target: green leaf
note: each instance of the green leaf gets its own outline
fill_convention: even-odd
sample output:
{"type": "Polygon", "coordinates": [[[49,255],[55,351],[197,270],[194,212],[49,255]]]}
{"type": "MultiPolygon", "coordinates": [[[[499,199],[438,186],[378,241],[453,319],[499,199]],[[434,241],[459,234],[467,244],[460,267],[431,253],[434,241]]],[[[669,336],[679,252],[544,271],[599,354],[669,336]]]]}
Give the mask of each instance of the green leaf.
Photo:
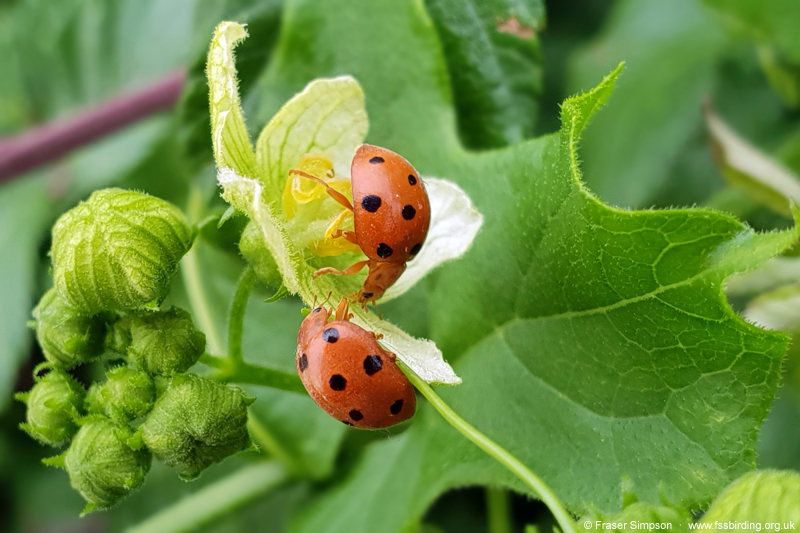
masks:
{"type": "Polygon", "coordinates": [[[460,138],[467,147],[478,149],[504,146],[532,136],[538,109],[538,99],[542,90],[542,61],[536,32],[544,26],[544,3],[540,0],[494,0],[490,1],[426,0],[426,6],[439,34],[449,73],[458,120],[460,138]]]}
{"type": "MultiPolygon", "coordinates": [[[[423,29],[426,18],[414,3],[381,5],[367,21],[354,15],[368,6],[354,1],[319,4],[297,0],[288,3],[285,31],[266,83],[270,95],[292,94],[314,77],[349,73],[361,81],[370,117],[370,142],[391,147],[412,160],[420,172],[452,179],[465,189],[487,220],[467,256],[445,267],[430,283],[430,332],[464,379],[462,386],[440,391],[443,398],[461,415],[540,474],[574,512],[592,508],[617,513],[623,504],[623,485],[643,503],[660,504],[663,499],[690,508],[709,502],[725,483],[755,465],[755,438],[774,396],[787,337],[759,329],[736,316],[724,301],[722,287],[729,274],[753,268],[793,243],[797,232],[758,234],[729,216],[709,210],[627,211],[609,208],[586,191],[578,172],[576,146],[585,123],[611,94],[613,75],[591,93],[565,103],[562,133],[480,155],[465,153],[454,141],[452,109],[439,81],[443,61],[423,29]],[[327,51],[323,58],[307,47],[308,24],[319,29],[313,45],[327,51]]],[[[321,497],[294,526],[298,531],[398,531],[417,523],[430,503],[449,487],[479,484],[504,485],[523,492],[521,484],[423,405],[408,432],[371,446],[346,481],[321,497]]],[[[638,152],[628,150],[620,160],[622,164],[638,152]]],[[[607,122],[618,119],[609,108],[607,122]]],[[[274,106],[273,95],[263,105],[274,106]]]]}
{"type": "Polygon", "coordinates": [[[761,44],[772,45],[784,56],[796,65],[800,63],[800,34],[796,31],[800,22],[800,4],[792,0],[773,0],[769,2],[764,2],[757,0],[702,0],[702,3],[717,11],[722,21],[730,26],[734,30],[746,35],[761,44]]]}
{"type": "Polygon", "coordinates": [[[39,261],[39,247],[50,219],[50,202],[46,185],[42,180],[31,178],[26,181],[0,187],[0,255],[11,260],[0,261],[0,290],[4,303],[0,312],[0,412],[4,411],[10,399],[18,368],[27,359],[32,334],[27,325],[30,318],[30,311],[34,304],[34,296],[38,279],[36,274],[39,261]]]}
{"type": "Polygon", "coordinates": [[[715,501],[702,519],[702,523],[729,522],[740,523],[745,521],[766,524],[780,523],[782,529],[790,529],[788,523],[792,522],[795,528],[800,521],[800,476],[796,472],[767,470],[748,473],[729,485],[715,501]]]}
{"type": "Polygon", "coordinates": [[[677,0],[666,2],[655,0],[623,0],[616,3],[603,30],[596,40],[574,57],[567,87],[570,93],[592,87],[596,81],[621,61],[626,61],[627,67],[607,113],[601,114],[582,140],[581,156],[588,186],[602,199],[612,204],[630,207],[650,207],[662,187],[678,173],[671,171],[682,149],[702,125],[701,103],[711,90],[714,72],[713,67],[724,41],[722,33],[695,0],[677,0]]]}

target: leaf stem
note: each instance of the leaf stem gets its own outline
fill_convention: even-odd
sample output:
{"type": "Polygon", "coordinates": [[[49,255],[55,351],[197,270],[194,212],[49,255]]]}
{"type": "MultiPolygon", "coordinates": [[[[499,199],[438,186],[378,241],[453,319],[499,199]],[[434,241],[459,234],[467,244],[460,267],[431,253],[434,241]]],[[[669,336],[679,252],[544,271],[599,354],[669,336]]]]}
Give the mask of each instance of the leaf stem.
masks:
{"type": "Polygon", "coordinates": [[[488,521],[488,533],[511,533],[510,506],[508,491],[501,488],[488,487],[486,490],[486,498],[488,521]]]}
{"type": "Polygon", "coordinates": [[[246,309],[250,294],[255,284],[256,278],[255,271],[247,265],[239,278],[229,314],[228,331],[228,357],[237,362],[243,362],[242,342],[244,318],[246,309]]]}
{"type": "MultiPolygon", "coordinates": [[[[216,327],[204,288],[197,253],[197,240],[195,244],[183,258],[181,271],[193,315],[206,336],[209,351],[215,355],[224,354],[225,350],[220,334],[216,327]]],[[[187,208],[187,213],[190,221],[194,223],[198,220],[203,207],[203,198],[201,188],[195,185],[190,192],[187,208]]]]}
{"type": "Polygon", "coordinates": [[[559,524],[563,533],[576,533],[574,521],[550,487],[540,478],[509,452],[490,439],[467,422],[457,414],[435,393],[428,383],[398,359],[397,362],[412,383],[444,418],[449,423],[459,432],[489,455],[499,462],[531,488],[549,508],[559,524]]]}
{"type": "Polygon", "coordinates": [[[264,367],[242,362],[234,365],[227,370],[214,377],[222,381],[243,384],[249,384],[269,387],[292,392],[296,392],[305,394],[305,389],[296,373],[291,373],[280,370],[264,367]]]}
{"type": "Polygon", "coordinates": [[[290,478],[288,470],[281,464],[276,461],[266,461],[247,466],[233,474],[203,488],[190,496],[180,500],[171,506],[129,529],[127,533],[172,533],[193,531],[205,524],[246,504],[259,496],[277,488],[290,478]]]}

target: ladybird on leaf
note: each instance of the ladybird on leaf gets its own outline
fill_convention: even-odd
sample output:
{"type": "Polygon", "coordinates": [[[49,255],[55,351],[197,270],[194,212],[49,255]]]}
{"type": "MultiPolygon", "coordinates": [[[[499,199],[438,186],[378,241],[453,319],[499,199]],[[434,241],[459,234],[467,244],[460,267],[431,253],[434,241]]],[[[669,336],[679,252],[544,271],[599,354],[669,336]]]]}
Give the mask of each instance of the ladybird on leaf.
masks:
{"type": "Polygon", "coordinates": [[[378,343],[379,336],[367,331],[350,321],[348,300],[344,297],[338,305],[333,320],[329,321],[330,311],[321,306],[314,309],[304,320],[299,331],[296,355],[296,366],[302,382],[312,399],[328,414],[348,425],[363,429],[379,429],[389,427],[413,417],[416,406],[414,388],[395,362],[395,354],[383,349],[378,343]]]}

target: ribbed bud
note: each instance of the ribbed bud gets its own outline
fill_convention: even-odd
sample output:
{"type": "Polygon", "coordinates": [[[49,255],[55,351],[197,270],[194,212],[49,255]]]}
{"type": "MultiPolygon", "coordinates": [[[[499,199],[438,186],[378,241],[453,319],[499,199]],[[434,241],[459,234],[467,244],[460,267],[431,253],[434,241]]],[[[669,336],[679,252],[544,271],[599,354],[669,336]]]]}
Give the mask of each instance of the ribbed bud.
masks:
{"type": "Polygon", "coordinates": [[[78,429],[74,419],[81,415],[80,410],[84,401],[85,391],[71,376],[62,370],[54,369],[41,378],[28,393],[20,394],[16,397],[27,404],[26,422],[19,426],[38,441],[53,446],[59,446],[66,443],[75,433],[78,429]]]}
{"type": "Polygon", "coordinates": [[[93,193],[91,197],[60,217],[53,228],[52,258],[54,283],[59,294],[69,304],[84,313],[93,314],[104,311],[139,309],[159,302],[166,294],[170,280],[181,258],[192,246],[193,232],[182,212],[172,204],[146,194],[118,189],[105,189],[93,193]]]}
{"type": "Polygon", "coordinates": [[[97,383],[91,386],[86,398],[86,409],[92,413],[105,414],[114,421],[125,423],[146,415],[152,408],[155,398],[155,385],[151,376],[145,372],[125,366],[119,366],[107,372],[107,381],[101,385],[97,383]]]}
{"type": "Polygon", "coordinates": [[[247,418],[247,405],[252,402],[239,390],[209,379],[190,374],[180,374],[174,376],[168,388],[159,399],[141,428],[144,443],[159,460],[174,468],[183,479],[195,479],[205,468],[249,447],[251,443],[246,426],[247,418]]]}
{"type": "Polygon", "coordinates": [[[184,372],[196,363],[205,350],[205,335],[196,329],[188,312],[178,308],[172,308],[168,311],[144,312],[130,316],[130,327],[131,343],[128,349],[128,361],[133,365],[151,374],[167,376],[174,372],[184,372]]]}
{"type": "Polygon", "coordinates": [[[73,440],[63,459],[72,487],[80,493],[88,503],[84,512],[110,507],[133,490],[141,486],[151,466],[151,454],[145,447],[134,451],[127,443],[133,433],[126,427],[115,423],[104,417],[96,417],[83,425],[73,440]]]}
{"type": "Polygon", "coordinates": [[[108,324],[105,340],[105,349],[116,354],[125,355],[132,341],[130,329],[130,322],[131,320],[129,316],[125,316],[118,319],[112,323],[108,324]]]}
{"type": "Polygon", "coordinates": [[[795,471],[753,471],[744,475],[729,485],[717,498],[701,521],[707,523],[721,522],[744,523],[779,523],[800,522],[800,476],[795,471]]]}
{"type": "Polygon", "coordinates": [[[54,288],[46,292],[33,312],[37,339],[47,360],[58,366],[69,368],[89,361],[101,355],[104,350],[105,325],[102,319],[96,316],[86,316],[69,306],[58,294],[54,288]]]}

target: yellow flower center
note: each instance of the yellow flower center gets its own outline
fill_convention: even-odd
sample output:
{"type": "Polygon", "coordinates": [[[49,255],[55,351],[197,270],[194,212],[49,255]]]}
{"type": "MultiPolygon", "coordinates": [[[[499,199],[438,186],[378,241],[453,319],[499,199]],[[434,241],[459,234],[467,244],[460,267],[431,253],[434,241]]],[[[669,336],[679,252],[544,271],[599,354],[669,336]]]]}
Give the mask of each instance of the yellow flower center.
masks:
{"type": "MultiPolygon", "coordinates": [[[[282,205],[284,214],[288,222],[304,226],[306,230],[300,232],[308,248],[317,256],[332,256],[350,252],[361,252],[360,248],[343,237],[333,237],[333,232],[338,229],[353,231],[353,213],[329,196],[324,185],[301,175],[290,171],[282,196],[282,205]]],[[[336,179],[334,175],[333,164],[326,156],[318,154],[305,154],[293,169],[320,178],[329,187],[344,195],[352,202],[352,193],[349,179],[336,179]]]]}

